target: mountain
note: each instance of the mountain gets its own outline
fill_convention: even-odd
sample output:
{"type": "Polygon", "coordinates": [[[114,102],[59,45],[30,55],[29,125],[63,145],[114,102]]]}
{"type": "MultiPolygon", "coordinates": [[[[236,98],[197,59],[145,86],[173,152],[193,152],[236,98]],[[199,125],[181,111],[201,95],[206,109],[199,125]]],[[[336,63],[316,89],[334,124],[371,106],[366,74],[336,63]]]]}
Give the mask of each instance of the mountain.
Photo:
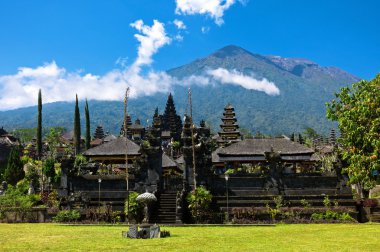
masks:
{"type": "MultiPolygon", "coordinates": [[[[231,45],[223,48],[204,58],[198,59],[190,63],[167,71],[168,74],[179,80],[184,85],[174,85],[172,89],[177,112],[182,115],[186,112],[187,104],[187,83],[194,77],[203,77],[213,80],[208,84],[195,84],[193,79],[192,84],[193,113],[195,122],[205,119],[215,132],[219,131],[220,119],[225,105],[231,103],[235,108],[238,122],[241,127],[254,133],[259,132],[273,135],[304,131],[305,127],[311,127],[320,133],[326,134],[335,125],[325,119],[325,103],[333,99],[334,93],[344,86],[350,85],[360,79],[340,69],[333,67],[323,67],[307,59],[291,58],[285,58],[278,56],[265,56],[252,53],[242,48],[231,45]],[[237,76],[246,76],[251,80],[266,83],[271,83],[280,90],[278,95],[269,95],[265,92],[244,88],[242,84],[232,83],[235,79],[229,79],[222,81],[218,78],[211,78],[210,70],[222,69],[237,76]]],[[[123,113],[123,102],[89,101],[91,121],[93,130],[98,124],[103,125],[104,129],[118,135],[121,126],[123,113]]],[[[152,96],[141,97],[137,99],[131,99],[128,108],[133,120],[138,117],[145,124],[152,116],[156,107],[163,113],[168,94],[159,93],[152,96]]],[[[48,126],[63,126],[71,130],[73,123],[74,103],[62,102],[57,102],[43,105],[43,125],[48,126]]],[[[0,112],[0,124],[7,129],[36,127],[36,106],[8,111],[0,112]]],[[[82,102],[79,107],[85,108],[82,102]]],[[[84,117],[81,122],[84,126],[84,117]]],[[[84,110],[80,114],[84,116],[84,110]]]]}

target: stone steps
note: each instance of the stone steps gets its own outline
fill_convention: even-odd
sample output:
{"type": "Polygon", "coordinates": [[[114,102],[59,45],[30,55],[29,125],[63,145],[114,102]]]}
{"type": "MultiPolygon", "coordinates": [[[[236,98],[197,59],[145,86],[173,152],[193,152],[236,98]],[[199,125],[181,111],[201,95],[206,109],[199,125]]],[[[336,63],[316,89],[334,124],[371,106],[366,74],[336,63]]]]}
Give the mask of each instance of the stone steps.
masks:
{"type": "Polygon", "coordinates": [[[175,224],[176,222],[176,198],[177,192],[169,191],[161,193],[159,200],[158,205],[156,212],[152,218],[152,219],[154,223],[167,224],[175,224]]]}
{"type": "Polygon", "coordinates": [[[373,208],[372,208],[370,212],[370,221],[373,222],[380,222],[380,206],[378,206],[373,208]]]}

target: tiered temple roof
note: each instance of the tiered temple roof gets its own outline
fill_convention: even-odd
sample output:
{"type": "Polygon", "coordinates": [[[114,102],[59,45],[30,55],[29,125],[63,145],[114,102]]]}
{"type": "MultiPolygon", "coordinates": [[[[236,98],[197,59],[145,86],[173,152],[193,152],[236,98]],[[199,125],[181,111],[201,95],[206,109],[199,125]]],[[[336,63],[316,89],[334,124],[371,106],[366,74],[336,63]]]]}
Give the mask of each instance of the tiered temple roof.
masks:
{"type": "Polygon", "coordinates": [[[173,99],[173,97],[170,92],[167,101],[165,111],[162,117],[162,130],[165,131],[170,131],[170,135],[175,141],[179,141],[182,129],[182,124],[181,117],[177,115],[173,99]]]}
{"type": "Polygon", "coordinates": [[[223,117],[221,119],[223,123],[223,124],[220,125],[222,131],[218,132],[219,136],[218,142],[221,146],[237,142],[241,140],[241,135],[239,130],[239,125],[237,124],[237,120],[235,114],[234,107],[230,104],[228,104],[224,109],[223,117]]]}

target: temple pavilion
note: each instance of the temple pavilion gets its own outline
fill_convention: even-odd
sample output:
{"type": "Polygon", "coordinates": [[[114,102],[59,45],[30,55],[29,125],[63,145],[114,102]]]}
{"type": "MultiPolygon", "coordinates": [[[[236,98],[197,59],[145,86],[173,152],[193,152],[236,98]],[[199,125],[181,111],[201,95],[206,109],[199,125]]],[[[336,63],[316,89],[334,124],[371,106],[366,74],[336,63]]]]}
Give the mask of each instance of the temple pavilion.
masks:
{"type": "Polygon", "coordinates": [[[296,142],[294,142],[285,137],[280,137],[276,138],[261,138],[247,139],[234,143],[227,147],[217,149],[212,155],[212,161],[215,168],[216,166],[216,171],[221,174],[225,172],[226,169],[237,169],[243,167],[252,171],[255,167],[265,164],[266,160],[266,153],[275,152],[280,154],[281,160],[285,165],[284,173],[297,173],[310,170],[315,162],[313,159],[314,150],[296,142]]]}

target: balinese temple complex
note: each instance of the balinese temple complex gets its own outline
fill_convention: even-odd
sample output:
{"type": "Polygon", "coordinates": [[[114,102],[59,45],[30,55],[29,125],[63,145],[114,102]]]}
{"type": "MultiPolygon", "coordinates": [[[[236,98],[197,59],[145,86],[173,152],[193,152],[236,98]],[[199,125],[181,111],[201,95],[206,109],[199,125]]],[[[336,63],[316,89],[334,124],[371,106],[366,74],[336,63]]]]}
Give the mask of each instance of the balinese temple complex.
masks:
{"type": "MultiPolygon", "coordinates": [[[[239,131],[238,120],[233,106],[228,103],[221,114],[220,130],[216,136],[212,136],[205,122],[201,121],[198,126],[193,126],[191,118],[186,114],[183,123],[176,111],[173,96],[169,94],[163,116],[156,109],[150,125],[145,128],[137,118],[132,124],[132,118],[128,118],[126,135],[123,126],[119,137],[105,133],[101,126],[97,127],[90,149],[82,153],[89,161],[73,173],[63,167],[60,194],[67,195],[80,192],[83,198],[89,199],[88,205],[106,204],[111,204],[114,209],[122,210],[128,193],[132,191],[140,193],[147,191],[155,194],[158,200],[150,212],[153,221],[159,223],[179,223],[186,222],[186,218],[181,209],[184,201],[184,195],[196,186],[204,185],[213,194],[214,206],[225,212],[226,177],[229,184],[228,190],[231,198],[229,207],[242,206],[251,206],[265,201],[262,199],[272,200],[274,196],[279,195],[295,202],[301,199],[323,199],[322,195],[328,195],[350,206],[350,201],[346,198],[352,196],[344,178],[337,173],[326,176],[319,170],[318,159],[315,154],[315,150],[287,137],[244,139],[239,131]]],[[[322,204],[322,200],[316,200],[315,205],[322,204]]]]}

